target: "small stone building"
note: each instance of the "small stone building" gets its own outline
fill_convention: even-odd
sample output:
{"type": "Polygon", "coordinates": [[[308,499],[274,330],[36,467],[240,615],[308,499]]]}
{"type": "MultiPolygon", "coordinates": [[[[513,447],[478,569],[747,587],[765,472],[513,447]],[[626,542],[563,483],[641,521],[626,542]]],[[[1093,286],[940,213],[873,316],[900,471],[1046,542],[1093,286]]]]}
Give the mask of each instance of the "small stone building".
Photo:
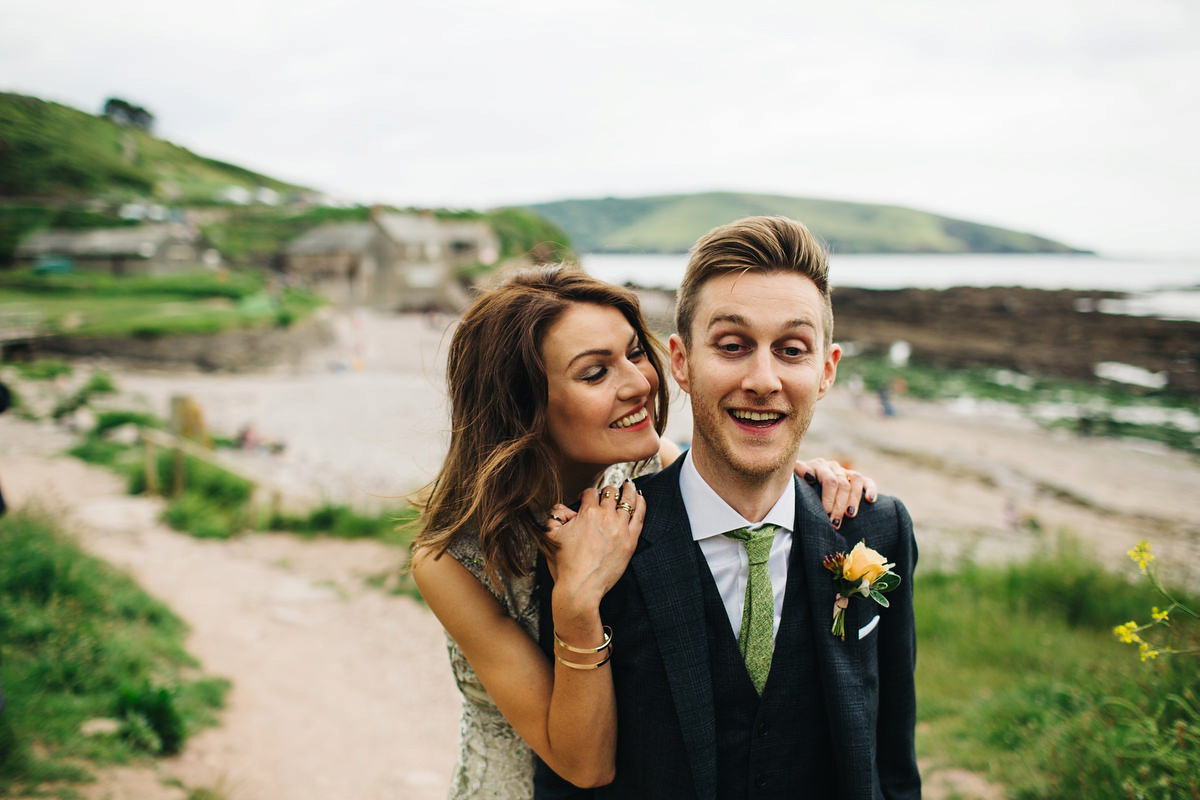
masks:
{"type": "Polygon", "coordinates": [[[18,266],[35,267],[52,264],[82,270],[105,272],[115,275],[156,275],[193,270],[203,266],[218,266],[219,258],[215,250],[207,248],[192,228],[182,223],[161,223],[135,226],[78,231],[44,230],[27,237],[16,249],[15,259],[18,266]]]}
{"type": "Polygon", "coordinates": [[[309,288],[322,294],[337,305],[348,306],[369,304],[372,283],[377,269],[377,262],[369,247],[374,230],[370,223],[328,223],[310,230],[286,246],[284,254],[284,271],[300,280],[309,288]]]}
{"type": "Polygon", "coordinates": [[[440,221],[431,214],[400,213],[375,210],[367,223],[338,223],[319,226],[290,243],[284,251],[284,270],[288,275],[342,305],[362,305],[397,311],[440,309],[461,312],[469,303],[469,297],[457,275],[460,268],[478,263],[491,264],[499,258],[499,243],[487,222],[440,221]]]}

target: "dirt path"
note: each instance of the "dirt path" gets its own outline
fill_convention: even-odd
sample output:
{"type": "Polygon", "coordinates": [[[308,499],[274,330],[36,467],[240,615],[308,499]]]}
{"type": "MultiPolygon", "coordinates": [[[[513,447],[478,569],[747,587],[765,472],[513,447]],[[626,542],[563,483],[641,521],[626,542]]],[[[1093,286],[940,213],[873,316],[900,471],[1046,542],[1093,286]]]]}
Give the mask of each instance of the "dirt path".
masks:
{"type": "MultiPolygon", "coordinates": [[[[210,672],[235,681],[221,726],[194,737],[183,754],[152,769],[111,769],[87,793],[88,800],[182,800],[186,793],[161,782],[174,777],[190,788],[213,787],[230,800],[338,800],[342,798],[443,799],[457,745],[458,699],[448,670],[440,626],[411,598],[391,596],[367,584],[370,576],[398,567],[404,553],[369,542],[307,541],[281,534],[249,535],[229,542],[197,541],[160,525],[156,501],[128,497],[112,474],[59,455],[72,438],[53,427],[26,423],[0,416],[0,480],[12,506],[35,503],[57,510],[88,549],[130,572],[193,627],[188,646],[210,672]]],[[[916,523],[924,567],[969,558],[994,560],[1023,557],[1039,545],[1022,520],[1036,519],[1043,530],[1072,529],[1114,567],[1138,538],[1151,538],[1166,562],[1200,564],[1200,465],[1160,448],[1047,433],[1019,420],[899,400],[899,417],[881,418],[872,406],[836,389],[821,405],[803,452],[841,458],[875,477],[883,491],[903,497],[916,523]]],[[[299,371],[239,376],[113,371],[123,403],[165,414],[171,393],[186,393],[198,399],[213,431],[228,435],[250,421],[261,435],[286,443],[283,454],[241,453],[234,457],[296,503],[322,498],[375,507],[429,480],[444,448],[444,400],[439,384],[443,331],[418,317],[362,319],[340,348],[318,355],[299,371]],[[351,354],[362,359],[362,370],[345,369],[351,354]]],[[[1000,794],[973,775],[947,770],[927,773],[928,797],[999,798],[1000,794]]],[[[683,440],[690,425],[685,405],[675,401],[670,434],[683,440]]],[[[1176,577],[1195,585],[1200,579],[1195,569],[1176,577]]]]}
{"type": "Polygon", "coordinates": [[[88,798],[119,800],[178,800],[185,792],[161,784],[169,776],[189,787],[214,787],[230,800],[328,800],[333,797],[443,799],[457,743],[457,694],[447,668],[442,631],[433,616],[411,599],[368,587],[368,577],[399,566],[403,552],[371,542],[305,541],[289,535],[255,534],[227,542],[196,540],[163,527],[157,520],[161,505],[153,500],[124,496],[122,483],[108,473],[72,460],[28,454],[4,460],[4,487],[14,506],[35,503],[58,511],[91,552],[128,571],[151,593],[162,599],[192,626],[187,648],[203,662],[205,672],[234,680],[222,724],[191,739],[183,755],[165,761],[157,771],[124,768],[103,774],[101,782],[85,791],[88,798]]]}

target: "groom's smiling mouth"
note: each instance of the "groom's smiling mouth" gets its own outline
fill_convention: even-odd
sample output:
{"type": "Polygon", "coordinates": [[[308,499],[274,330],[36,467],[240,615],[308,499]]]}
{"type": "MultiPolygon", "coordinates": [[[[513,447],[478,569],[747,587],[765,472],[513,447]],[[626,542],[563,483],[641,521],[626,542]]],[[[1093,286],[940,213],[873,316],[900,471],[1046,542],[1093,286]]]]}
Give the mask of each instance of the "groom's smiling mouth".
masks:
{"type": "Polygon", "coordinates": [[[761,411],[737,409],[731,409],[727,412],[736,422],[753,427],[769,427],[783,420],[787,416],[784,412],[772,411],[761,411]]]}

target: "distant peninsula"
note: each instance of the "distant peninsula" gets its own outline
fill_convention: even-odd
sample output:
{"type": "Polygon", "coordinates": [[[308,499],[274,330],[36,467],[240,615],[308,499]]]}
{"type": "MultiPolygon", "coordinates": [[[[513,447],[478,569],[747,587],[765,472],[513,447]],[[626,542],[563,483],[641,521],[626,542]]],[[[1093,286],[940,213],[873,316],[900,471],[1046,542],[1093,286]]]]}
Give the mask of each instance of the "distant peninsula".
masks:
{"type": "Polygon", "coordinates": [[[775,195],[726,192],[709,192],[627,198],[571,199],[530,205],[522,207],[550,220],[567,233],[575,250],[582,253],[684,253],[706,230],[742,217],[756,215],[782,215],[801,220],[836,253],[1091,253],[1032,234],[950,218],[905,207],[775,195]]]}

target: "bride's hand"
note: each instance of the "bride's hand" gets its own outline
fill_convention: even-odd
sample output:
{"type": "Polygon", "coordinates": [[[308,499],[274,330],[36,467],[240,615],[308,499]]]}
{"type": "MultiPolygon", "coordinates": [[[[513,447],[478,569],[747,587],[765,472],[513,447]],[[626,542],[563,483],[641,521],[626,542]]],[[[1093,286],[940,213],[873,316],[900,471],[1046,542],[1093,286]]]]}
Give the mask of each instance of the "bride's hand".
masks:
{"type": "Polygon", "coordinates": [[[822,504],[835,529],[840,528],[843,518],[855,516],[863,502],[874,502],[879,494],[874,480],[856,470],[844,468],[836,461],[818,458],[797,462],[794,469],[796,474],[811,483],[821,485],[822,504]]]}
{"type": "Polygon", "coordinates": [[[603,596],[623,574],[635,549],[645,516],[645,502],[631,481],[626,481],[619,487],[607,487],[598,492],[592,488],[584,491],[578,513],[559,504],[551,510],[546,535],[559,546],[549,564],[555,583],[554,592],[555,618],[559,607],[567,614],[594,612],[603,596]]]}

